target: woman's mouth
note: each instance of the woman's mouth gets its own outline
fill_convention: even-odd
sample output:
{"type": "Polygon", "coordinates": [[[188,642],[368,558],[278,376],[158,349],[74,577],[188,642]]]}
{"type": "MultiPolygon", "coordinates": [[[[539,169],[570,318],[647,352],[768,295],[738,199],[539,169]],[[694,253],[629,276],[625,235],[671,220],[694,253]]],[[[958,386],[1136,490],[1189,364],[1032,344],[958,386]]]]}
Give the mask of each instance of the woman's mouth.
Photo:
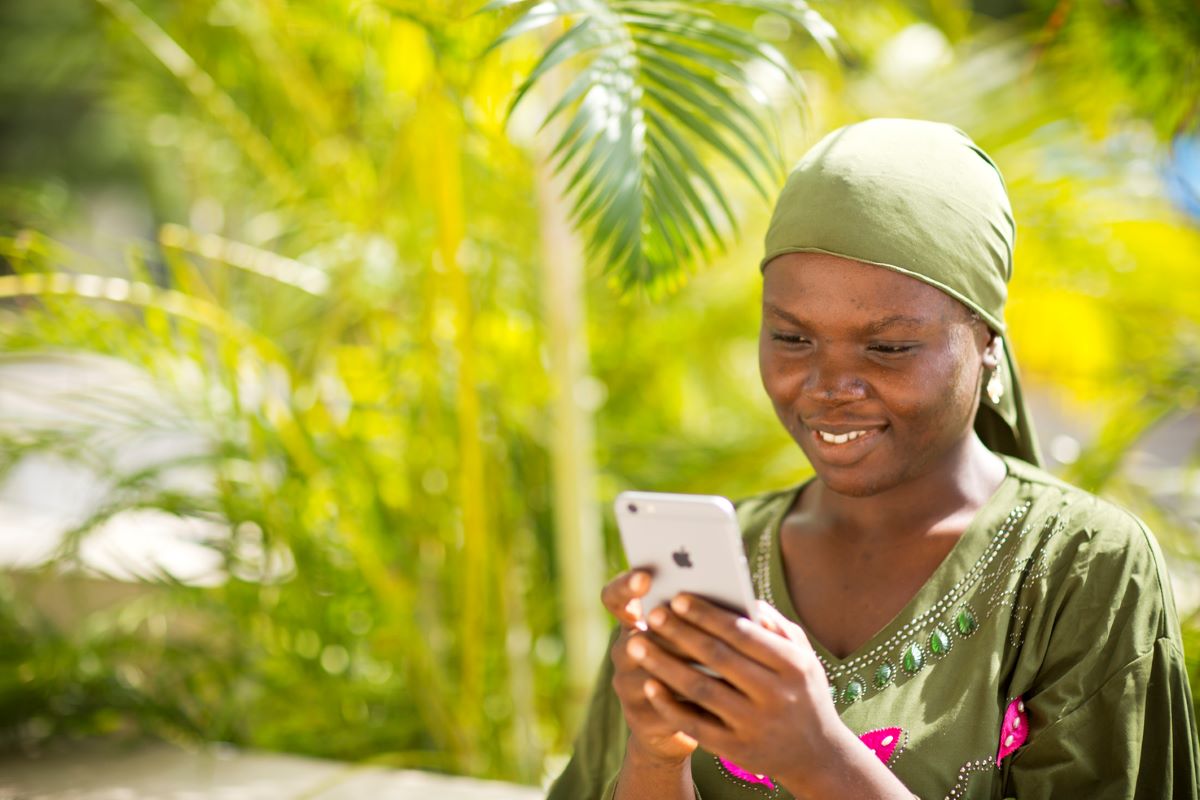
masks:
{"type": "Polygon", "coordinates": [[[865,435],[869,432],[864,429],[839,434],[818,430],[814,431],[824,442],[832,444],[843,444],[849,441],[853,441],[861,436],[865,435]]]}
{"type": "Polygon", "coordinates": [[[836,430],[813,426],[809,426],[811,438],[815,446],[815,453],[821,460],[831,464],[845,466],[857,461],[872,450],[888,426],[883,425],[854,428],[838,425],[836,430]]]}

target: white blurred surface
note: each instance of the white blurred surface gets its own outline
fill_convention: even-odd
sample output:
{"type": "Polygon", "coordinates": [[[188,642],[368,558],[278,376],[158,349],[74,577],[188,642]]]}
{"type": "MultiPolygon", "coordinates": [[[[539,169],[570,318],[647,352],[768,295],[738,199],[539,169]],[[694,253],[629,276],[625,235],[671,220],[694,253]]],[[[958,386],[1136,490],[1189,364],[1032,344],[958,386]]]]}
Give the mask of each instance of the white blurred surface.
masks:
{"type": "Polygon", "coordinates": [[[357,765],[286,755],[240,751],[224,745],[196,753],[160,743],[133,747],[97,742],[79,745],[76,749],[35,760],[0,760],[0,800],[284,800],[291,798],[310,800],[357,800],[361,798],[387,798],[395,800],[530,800],[544,795],[536,788],[418,772],[357,765]]]}
{"type": "MultiPolygon", "coordinates": [[[[112,478],[168,464],[154,477],[161,488],[204,494],[213,483],[208,472],[187,460],[207,453],[209,442],[182,413],[169,402],[144,373],[120,361],[95,356],[45,353],[8,355],[0,359],[0,434],[32,440],[47,432],[66,432],[74,453],[38,449],[23,456],[0,479],[0,568],[33,568],[52,556],[69,532],[102,509],[112,490],[112,478]]],[[[188,583],[209,584],[219,581],[220,556],[201,543],[225,536],[225,529],[217,522],[193,517],[186,518],[155,509],[137,509],[117,513],[93,529],[82,542],[79,553],[82,568],[123,580],[151,577],[163,570],[188,583]]]]}

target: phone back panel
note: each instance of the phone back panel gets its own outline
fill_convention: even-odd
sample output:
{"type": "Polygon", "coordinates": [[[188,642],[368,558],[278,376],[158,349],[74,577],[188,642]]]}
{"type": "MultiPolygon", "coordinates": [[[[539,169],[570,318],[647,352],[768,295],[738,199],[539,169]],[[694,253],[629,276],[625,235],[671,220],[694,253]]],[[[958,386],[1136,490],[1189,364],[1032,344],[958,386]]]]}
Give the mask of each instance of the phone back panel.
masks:
{"type": "Polygon", "coordinates": [[[643,600],[644,613],[683,592],[692,593],[757,620],[753,590],[734,508],[728,499],[717,496],[673,494],[642,492],[623,492],[616,500],[615,511],[625,551],[631,568],[646,568],[653,576],[651,590],[643,600]]]}

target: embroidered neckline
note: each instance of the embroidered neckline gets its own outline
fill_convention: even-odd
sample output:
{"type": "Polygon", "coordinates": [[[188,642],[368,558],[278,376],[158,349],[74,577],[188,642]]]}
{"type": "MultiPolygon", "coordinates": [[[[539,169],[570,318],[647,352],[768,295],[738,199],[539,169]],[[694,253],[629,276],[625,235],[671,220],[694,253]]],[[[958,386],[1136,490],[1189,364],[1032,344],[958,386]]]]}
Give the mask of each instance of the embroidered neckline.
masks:
{"type": "MultiPolygon", "coordinates": [[[[902,674],[911,676],[947,657],[957,638],[972,637],[983,621],[965,598],[985,574],[1027,514],[1032,504],[1029,499],[1011,509],[985,549],[966,573],[930,607],[903,625],[884,641],[864,653],[835,665],[819,653],[817,655],[830,681],[833,700],[840,706],[849,705],[865,697],[873,690],[878,692],[895,685],[902,674]],[[846,686],[839,686],[840,679],[849,677],[846,686]],[[872,680],[863,680],[864,673],[872,680]]],[[[774,532],[782,520],[772,520],[759,535],[753,577],[757,596],[778,608],[771,579],[771,561],[774,532]]],[[[1026,525],[1016,536],[1023,537],[1028,530],[1026,525]]]]}

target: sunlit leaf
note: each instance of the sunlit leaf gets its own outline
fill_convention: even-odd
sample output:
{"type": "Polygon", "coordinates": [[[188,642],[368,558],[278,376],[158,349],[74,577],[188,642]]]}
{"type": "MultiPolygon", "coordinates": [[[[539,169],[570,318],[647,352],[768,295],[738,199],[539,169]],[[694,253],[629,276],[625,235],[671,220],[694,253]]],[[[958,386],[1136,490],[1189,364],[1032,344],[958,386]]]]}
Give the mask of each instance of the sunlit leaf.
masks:
{"type": "Polygon", "coordinates": [[[827,45],[833,34],[829,24],[804,3],[738,1],[694,3],[579,0],[550,0],[527,7],[496,40],[494,46],[558,19],[568,29],[552,41],[514,95],[512,106],[520,105],[553,69],[572,69],[574,74],[543,115],[542,128],[558,123],[550,157],[556,170],[566,172],[573,220],[588,232],[590,254],[627,292],[675,283],[689,265],[723,247],[723,236],[739,225],[713,162],[724,162],[767,199],[784,170],[773,112],[753,87],[755,69],[764,64],[776,72],[799,103],[800,80],[786,60],[773,46],[740,27],[731,12],[777,13],[827,45]]]}

